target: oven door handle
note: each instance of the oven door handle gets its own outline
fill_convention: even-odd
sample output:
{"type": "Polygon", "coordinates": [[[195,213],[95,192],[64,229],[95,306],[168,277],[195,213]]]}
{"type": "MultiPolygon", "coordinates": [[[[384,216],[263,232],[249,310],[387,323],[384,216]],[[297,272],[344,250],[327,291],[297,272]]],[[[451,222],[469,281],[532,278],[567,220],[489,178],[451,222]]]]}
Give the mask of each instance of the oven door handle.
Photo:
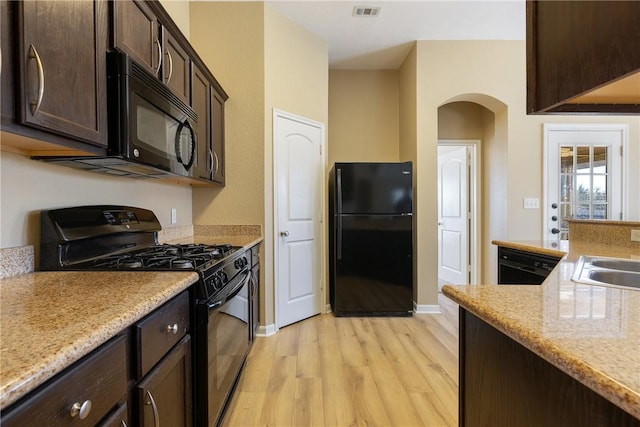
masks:
{"type": "Polygon", "coordinates": [[[241,281],[241,283],[234,288],[227,296],[219,300],[207,304],[209,311],[215,310],[236,296],[246,284],[247,284],[251,277],[250,270],[246,269],[240,274],[244,274],[245,276],[241,281]]]}

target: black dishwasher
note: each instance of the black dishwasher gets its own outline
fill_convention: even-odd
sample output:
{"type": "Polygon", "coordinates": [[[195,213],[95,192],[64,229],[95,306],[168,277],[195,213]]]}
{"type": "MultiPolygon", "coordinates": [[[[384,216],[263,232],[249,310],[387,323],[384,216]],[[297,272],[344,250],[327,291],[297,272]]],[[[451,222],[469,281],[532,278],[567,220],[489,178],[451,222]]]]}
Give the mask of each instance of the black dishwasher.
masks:
{"type": "Polygon", "coordinates": [[[560,260],[561,258],[508,248],[498,246],[498,284],[541,284],[560,260]]]}

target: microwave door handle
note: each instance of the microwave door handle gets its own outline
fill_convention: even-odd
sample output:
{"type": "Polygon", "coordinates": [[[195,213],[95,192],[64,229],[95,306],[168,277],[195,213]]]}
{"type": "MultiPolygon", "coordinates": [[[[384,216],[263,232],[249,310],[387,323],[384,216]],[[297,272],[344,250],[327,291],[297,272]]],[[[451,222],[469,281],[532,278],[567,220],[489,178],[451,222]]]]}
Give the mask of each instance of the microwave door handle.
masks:
{"type": "Polygon", "coordinates": [[[191,168],[195,159],[196,137],[195,133],[189,122],[185,120],[184,122],[180,123],[176,131],[175,138],[175,149],[176,157],[179,163],[183,165],[187,171],[191,168]],[[188,163],[184,163],[180,148],[181,136],[183,128],[187,128],[187,129],[191,136],[190,138],[191,142],[191,149],[190,158],[188,163]]]}

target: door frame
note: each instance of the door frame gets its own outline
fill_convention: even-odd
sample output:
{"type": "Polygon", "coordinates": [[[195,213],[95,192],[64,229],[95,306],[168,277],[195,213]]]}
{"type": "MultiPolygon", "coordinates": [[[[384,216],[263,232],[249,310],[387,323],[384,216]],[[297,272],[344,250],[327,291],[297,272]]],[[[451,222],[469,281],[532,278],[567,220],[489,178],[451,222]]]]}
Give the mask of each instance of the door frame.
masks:
{"type": "MultiPolygon", "coordinates": [[[[469,252],[468,260],[469,266],[469,284],[478,284],[480,276],[480,264],[482,260],[480,235],[481,213],[481,143],[481,139],[438,139],[438,146],[450,146],[467,147],[469,155],[468,162],[470,168],[469,173],[470,180],[468,190],[469,199],[470,220],[468,234],[467,249],[469,252]]],[[[438,247],[438,257],[440,255],[438,247]]]]}
{"type": "Polygon", "coordinates": [[[318,171],[320,182],[319,218],[321,231],[317,237],[320,247],[319,273],[320,291],[319,313],[325,313],[327,296],[326,275],[327,264],[326,245],[325,218],[327,193],[326,176],[326,124],[282,110],[273,108],[273,128],[272,132],[273,148],[273,173],[272,177],[273,183],[272,189],[273,205],[273,226],[274,282],[274,333],[278,331],[280,323],[279,296],[279,270],[280,254],[278,241],[279,219],[278,174],[280,166],[278,162],[279,155],[276,137],[278,133],[278,118],[288,119],[319,128],[321,133],[320,150],[320,170],[318,171]]]}
{"type": "Polygon", "coordinates": [[[629,157],[627,154],[629,151],[629,126],[626,124],[607,124],[563,123],[543,123],[543,152],[542,199],[543,207],[542,237],[543,241],[547,239],[547,230],[549,226],[548,197],[548,177],[550,166],[548,163],[548,158],[550,147],[550,133],[555,132],[605,131],[611,131],[620,132],[622,153],[620,177],[621,179],[621,193],[620,198],[622,218],[611,218],[611,220],[628,220],[629,193],[628,191],[629,175],[629,157]]]}

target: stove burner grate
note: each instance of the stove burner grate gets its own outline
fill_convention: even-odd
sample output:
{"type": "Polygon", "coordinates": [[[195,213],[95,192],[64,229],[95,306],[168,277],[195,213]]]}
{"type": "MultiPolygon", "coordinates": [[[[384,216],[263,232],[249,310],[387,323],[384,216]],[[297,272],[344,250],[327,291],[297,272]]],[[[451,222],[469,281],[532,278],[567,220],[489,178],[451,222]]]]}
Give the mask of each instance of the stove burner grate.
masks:
{"type": "Polygon", "coordinates": [[[196,244],[163,244],[144,248],[134,252],[117,255],[113,255],[93,261],[93,268],[112,269],[194,269],[212,261],[221,259],[235,251],[235,248],[231,244],[218,245],[196,244]]]}

